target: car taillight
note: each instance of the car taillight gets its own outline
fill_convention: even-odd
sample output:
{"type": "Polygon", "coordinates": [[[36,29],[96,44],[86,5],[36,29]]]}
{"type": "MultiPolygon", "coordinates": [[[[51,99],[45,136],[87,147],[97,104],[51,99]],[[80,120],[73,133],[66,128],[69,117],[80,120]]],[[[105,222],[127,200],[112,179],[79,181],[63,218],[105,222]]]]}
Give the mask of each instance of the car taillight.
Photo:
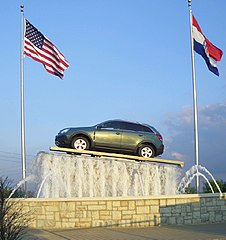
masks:
{"type": "Polygon", "coordinates": [[[163,139],[161,135],[162,134],[156,134],[156,136],[157,136],[159,140],[163,141],[163,139]]]}

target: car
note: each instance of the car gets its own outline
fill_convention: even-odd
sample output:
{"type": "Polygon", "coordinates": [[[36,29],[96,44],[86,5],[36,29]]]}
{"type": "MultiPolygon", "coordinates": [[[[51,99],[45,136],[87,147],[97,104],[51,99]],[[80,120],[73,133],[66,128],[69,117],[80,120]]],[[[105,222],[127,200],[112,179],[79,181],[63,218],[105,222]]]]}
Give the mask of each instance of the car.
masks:
{"type": "Polygon", "coordinates": [[[143,157],[150,158],[155,157],[162,154],[164,150],[163,140],[162,136],[154,127],[149,125],[136,122],[132,122],[123,120],[109,120],[93,126],[89,127],[71,127],[62,129],[55,137],[55,142],[56,146],[64,148],[72,148],[76,150],[90,150],[129,154],[136,155],[143,157]]]}

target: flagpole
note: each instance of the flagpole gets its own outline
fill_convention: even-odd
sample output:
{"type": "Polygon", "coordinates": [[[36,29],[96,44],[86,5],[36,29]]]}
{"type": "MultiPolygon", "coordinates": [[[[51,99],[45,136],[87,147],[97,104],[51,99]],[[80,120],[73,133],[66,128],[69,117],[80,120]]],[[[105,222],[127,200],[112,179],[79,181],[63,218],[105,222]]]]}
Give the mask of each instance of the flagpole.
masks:
{"type": "MultiPolygon", "coordinates": [[[[25,116],[24,109],[24,50],[23,52],[24,48],[24,7],[22,4],[20,7],[21,19],[21,23],[20,21],[21,26],[20,39],[20,84],[21,90],[20,88],[21,94],[21,148],[22,166],[22,177],[23,179],[26,178],[26,159],[25,140],[25,119],[24,114],[25,116]]],[[[26,184],[25,186],[25,191],[26,189],[26,184]]]]}
{"type": "Polygon", "coordinates": [[[191,51],[192,69],[193,96],[193,105],[194,123],[194,128],[195,146],[195,154],[196,172],[197,170],[196,177],[196,186],[197,194],[199,191],[199,172],[198,168],[199,164],[199,147],[198,128],[198,120],[197,101],[196,80],[195,70],[194,57],[194,43],[192,31],[192,9],[191,4],[192,0],[188,0],[188,3],[190,15],[190,33],[191,51]]]}

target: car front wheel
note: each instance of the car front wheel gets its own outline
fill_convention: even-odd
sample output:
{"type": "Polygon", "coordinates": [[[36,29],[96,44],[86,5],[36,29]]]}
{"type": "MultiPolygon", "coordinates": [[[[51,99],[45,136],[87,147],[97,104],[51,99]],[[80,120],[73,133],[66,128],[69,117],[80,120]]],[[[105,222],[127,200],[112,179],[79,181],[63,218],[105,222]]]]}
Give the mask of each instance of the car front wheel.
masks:
{"type": "Polygon", "coordinates": [[[72,148],[74,148],[76,150],[85,150],[89,149],[89,147],[90,145],[88,140],[84,137],[80,136],[81,137],[75,137],[72,141],[72,145],[71,143],[72,148]]]}
{"type": "Polygon", "coordinates": [[[153,147],[149,145],[144,145],[140,147],[138,151],[138,155],[142,157],[151,158],[153,158],[155,155],[155,151],[153,147]]]}

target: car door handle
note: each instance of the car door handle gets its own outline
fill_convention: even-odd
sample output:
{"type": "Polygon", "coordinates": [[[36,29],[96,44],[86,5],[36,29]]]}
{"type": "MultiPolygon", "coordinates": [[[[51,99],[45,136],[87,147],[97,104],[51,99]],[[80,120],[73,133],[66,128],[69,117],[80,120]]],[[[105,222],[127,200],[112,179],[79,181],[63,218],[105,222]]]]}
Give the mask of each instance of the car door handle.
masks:
{"type": "Polygon", "coordinates": [[[116,135],[120,135],[120,133],[118,132],[116,132],[116,135]]]}
{"type": "Polygon", "coordinates": [[[140,134],[138,135],[141,137],[144,135],[140,134]]]}

